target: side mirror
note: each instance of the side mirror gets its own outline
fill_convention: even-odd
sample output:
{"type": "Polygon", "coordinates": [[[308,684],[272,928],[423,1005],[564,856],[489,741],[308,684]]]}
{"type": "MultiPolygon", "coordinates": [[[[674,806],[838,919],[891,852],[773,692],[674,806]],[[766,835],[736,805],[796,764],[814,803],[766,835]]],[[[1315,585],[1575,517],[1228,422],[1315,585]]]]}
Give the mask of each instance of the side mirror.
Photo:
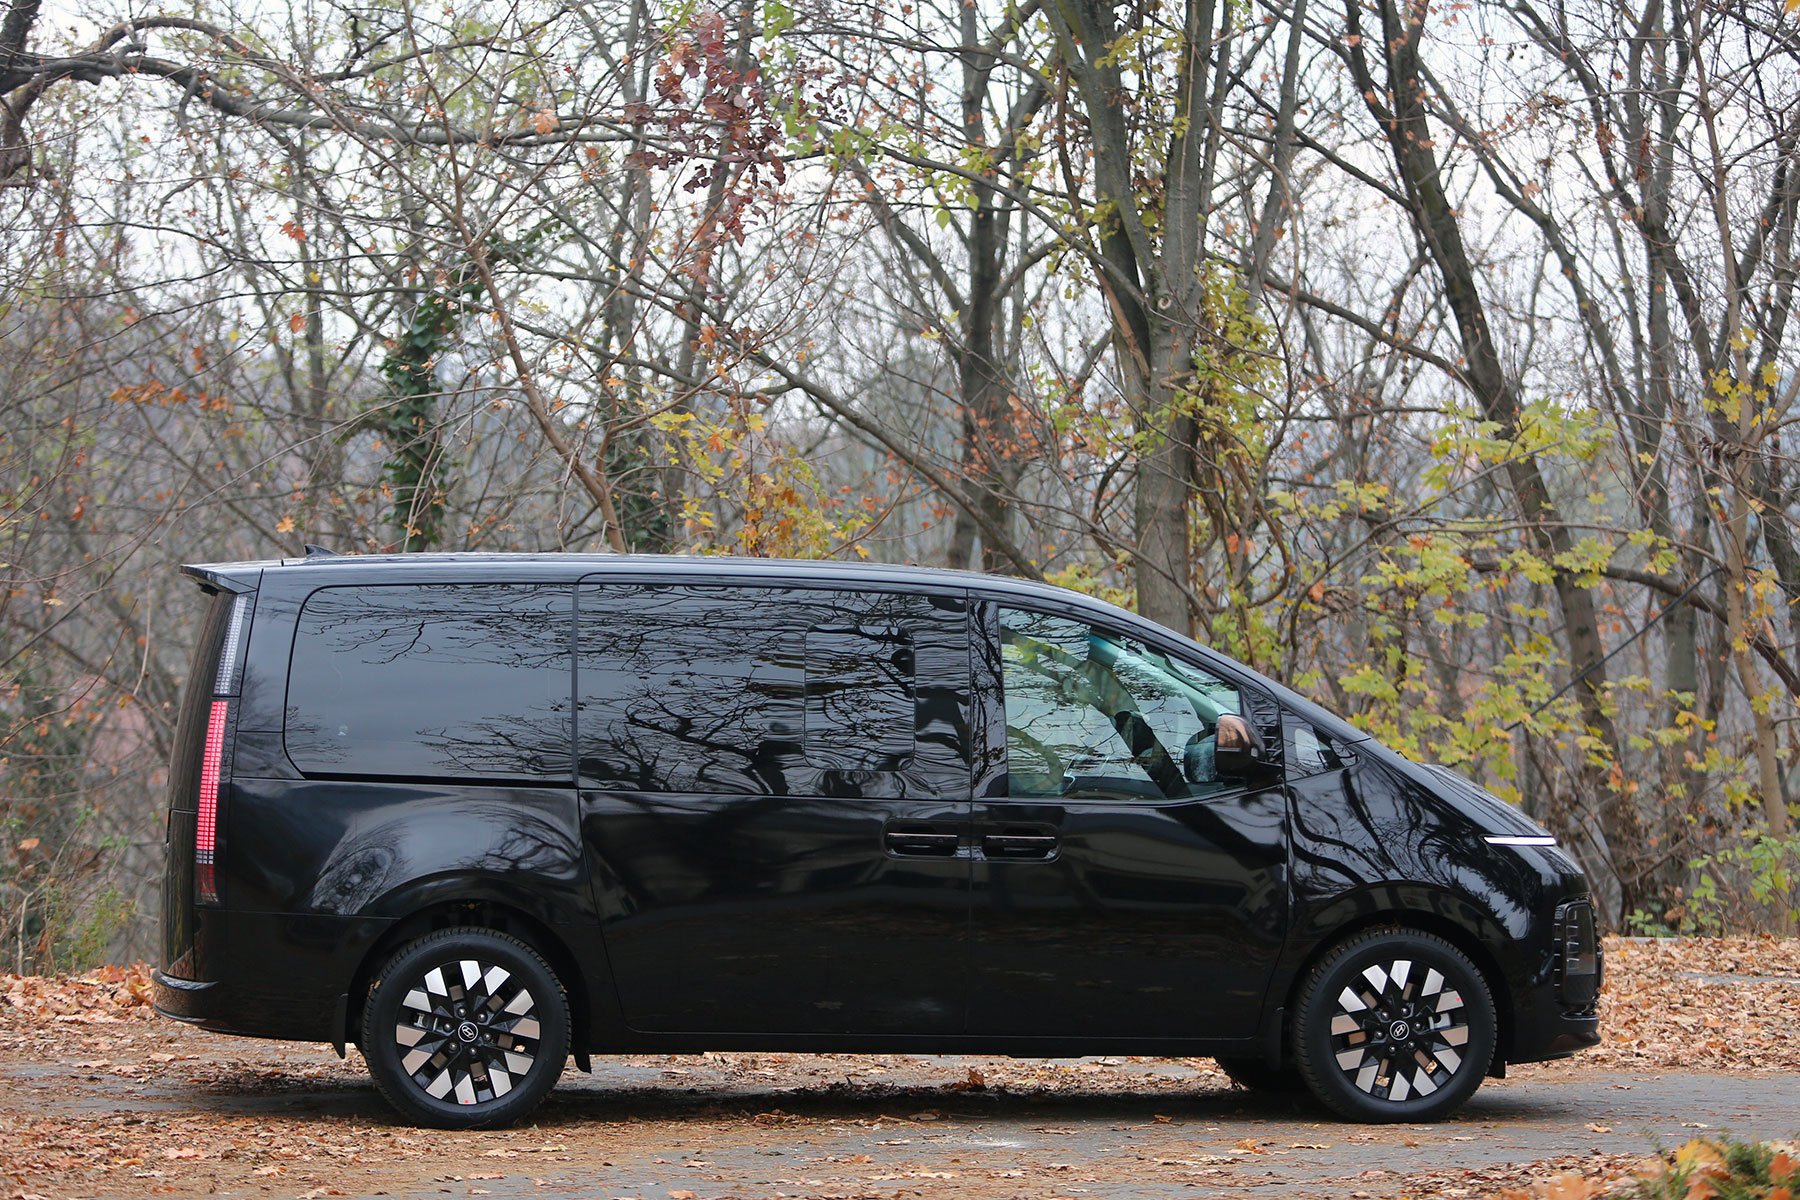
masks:
{"type": "Polygon", "coordinates": [[[1236,714],[1224,714],[1218,720],[1215,737],[1214,764],[1218,777],[1251,780],[1263,778],[1274,773],[1275,766],[1268,758],[1262,738],[1248,722],[1236,714]]]}

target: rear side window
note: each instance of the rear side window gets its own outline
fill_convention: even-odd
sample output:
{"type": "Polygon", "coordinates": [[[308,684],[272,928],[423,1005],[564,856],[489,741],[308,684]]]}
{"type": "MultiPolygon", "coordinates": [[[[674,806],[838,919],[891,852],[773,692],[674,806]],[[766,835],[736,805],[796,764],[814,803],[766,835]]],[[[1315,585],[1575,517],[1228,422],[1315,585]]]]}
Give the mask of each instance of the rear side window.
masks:
{"type": "Polygon", "coordinates": [[[579,777],[584,787],[711,794],[894,794],[933,786],[967,786],[966,739],[958,705],[967,680],[966,607],[960,598],[947,602],[916,596],[732,587],[584,584],[580,591],[577,676],[579,777]]]}
{"type": "Polygon", "coordinates": [[[820,627],[808,631],[805,638],[805,750],[808,763],[819,768],[882,771],[899,770],[913,753],[915,738],[914,657],[910,633],[890,616],[859,628],[820,627]]]}
{"type": "Polygon", "coordinates": [[[288,687],[285,739],[290,758],[306,774],[566,783],[572,775],[571,679],[572,595],[568,587],[503,584],[326,587],[308,597],[299,617],[288,687]]]}

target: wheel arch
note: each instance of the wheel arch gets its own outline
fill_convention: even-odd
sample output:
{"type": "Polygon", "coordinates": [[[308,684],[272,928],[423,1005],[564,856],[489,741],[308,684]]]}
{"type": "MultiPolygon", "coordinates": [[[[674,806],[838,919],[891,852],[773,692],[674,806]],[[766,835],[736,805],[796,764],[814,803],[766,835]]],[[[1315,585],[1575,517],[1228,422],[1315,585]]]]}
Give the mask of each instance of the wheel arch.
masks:
{"type": "Polygon", "coordinates": [[[1284,1063],[1288,1057],[1292,1018],[1297,1006],[1300,989],[1313,967],[1339,944],[1371,929],[1390,927],[1436,935],[1461,952],[1482,975],[1494,1004],[1496,1024],[1494,1057],[1488,1074],[1501,1075],[1512,1050],[1515,1027],[1514,1000],[1508,974],[1479,931],[1443,910],[1443,906],[1402,903],[1345,914],[1321,934],[1308,940],[1304,953],[1289,961],[1279,992],[1280,1004],[1270,1011],[1278,1015],[1281,1027],[1271,1030],[1264,1044],[1278,1049],[1284,1063]]]}
{"type": "Polygon", "coordinates": [[[592,1010],[585,977],[574,953],[546,924],[519,907],[494,899],[442,900],[416,909],[392,924],[366,951],[352,977],[344,1030],[351,1039],[361,1027],[361,1013],[376,971],[400,948],[421,937],[447,929],[490,929],[520,939],[541,955],[554,972],[567,997],[570,1020],[569,1040],[572,1052],[584,1056],[588,1053],[592,1010]]]}

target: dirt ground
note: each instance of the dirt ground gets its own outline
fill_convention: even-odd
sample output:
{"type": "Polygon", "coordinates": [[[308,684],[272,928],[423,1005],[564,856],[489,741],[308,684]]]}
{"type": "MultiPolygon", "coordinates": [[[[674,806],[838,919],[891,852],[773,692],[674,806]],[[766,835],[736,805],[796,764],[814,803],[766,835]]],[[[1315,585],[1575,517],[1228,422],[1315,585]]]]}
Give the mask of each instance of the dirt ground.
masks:
{"type": "Polygon", "coordinates": [[[118,1196],[590,1196],[639,1200],[989,1198],[1202,1196],[1483,1197],[1567,1174],[1599,1179],[1709,1129],[1770,1139],[1800,1133],[1800,944],[1756,938],[1670,943],[1609,941],[1603,1046],[1571,1062],[1514,1069],[1507,1081],[1490,1081],[1458,1118],[1432,1126],[1347,1126],[1307,1102],[1253,1095],[1233,1087],[1209,1060],[1093,1059],[1068,1062],[982,1058],[728,1054],[598,1058],[592,1077],[571,1070],[529,1127],[457,1136],[405,1127],[381,1102],[355,1053],[341,1063],[327,1047],[234,1039],[196,1032],[150,1013],[142,971],[112,969],[73,979],[0,978],[0,1195],[43,1198],[118,1196]]]}

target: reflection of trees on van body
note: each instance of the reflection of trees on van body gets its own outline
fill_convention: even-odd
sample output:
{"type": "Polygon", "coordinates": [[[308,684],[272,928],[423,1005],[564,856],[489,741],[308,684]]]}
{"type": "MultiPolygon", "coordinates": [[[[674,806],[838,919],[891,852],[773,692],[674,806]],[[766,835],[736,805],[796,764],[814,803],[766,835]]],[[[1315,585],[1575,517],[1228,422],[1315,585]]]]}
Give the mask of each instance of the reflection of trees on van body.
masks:
{"type": "Polygon", "coordinates": [[[352,775],[570,779],[571,769],[570,689],[571,591],[566,587],[486,584],[325,588],[309,597],[300,616],[289,689],[287,747],[301,770],[352,775]]]}
{"type": "Polygon", "coordinates": [[[341,913],[359,913],[396,885],[436,873],[459,872],[498,876],[521,875],[537,882],[577,878],[581,853],[563,824],[526,804],[497,799],[446,806],[435,805],[433,794],[424,791],[417,799],[353,816],[343,837],[333,846],[306,904],[311,909],[341,913]]]}
{"type": "MultiPolygon", "coordinates": [[[[947,864],[888,859],[879,849],[885,820],[900,809],[882,801],[929,801],[967,789],[967,613],[962,599],[765,589],[584,585],[580,593],[577,668],[579,774],[601,909],[626,922],[631,939],[653,957],[666,937],[679,937],[699,960],[739,963],[748,952],[729,916],[744,894],[791,897],[795,916],[829,942],[826,926],[880,938],[883,923],[905,910],[910,937],[948,937],[967,917],[961,881],[940,896],[934,882],[921,895],[912,880],[921,873],[936,880],[947,864]],[[891,765],[889,770],[848,769],[873,762],[891,765]],[[801,902],[807,895],[832,898],[821,905],[801,902]],[[725,922],[714,930],[705,912],[725,922]]],[[[670,1004],[702,1002],[671,995],[670,1004]]]]}
{"type": "Polygon", "coordinates": [[[946,746],[941,713],[922,711],[915,685],[914,629],[943,618],[918,597],[786,591],[775,596],[755,589],[605,586],[582,590],[577,675],[580,779],[588,787],[660,792],[844,795],[932,793],[929,783],[907,770],[923,727],[934,721],[931,740],[959,757],[960,746],[946,746]]]}

